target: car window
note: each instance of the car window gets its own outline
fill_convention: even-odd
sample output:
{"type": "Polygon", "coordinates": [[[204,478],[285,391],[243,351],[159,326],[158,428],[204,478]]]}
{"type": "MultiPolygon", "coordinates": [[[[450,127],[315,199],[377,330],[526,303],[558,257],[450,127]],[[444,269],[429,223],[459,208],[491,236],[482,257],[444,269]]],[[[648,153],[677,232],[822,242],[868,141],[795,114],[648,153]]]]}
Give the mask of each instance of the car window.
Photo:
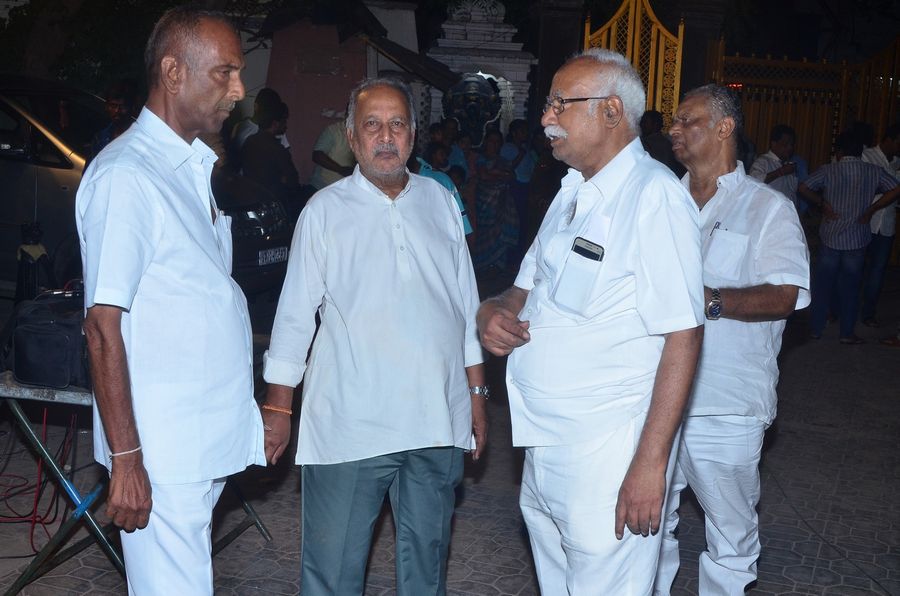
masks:
{"type": "Polygon", "coordinates": [[[105,113],[102,101],[95,97],[85,94],[60,92],[56,93],[44,92],[17,92],[8,95],[54,133],[68,146],[83,157],[90,155],[93,136],[108,124],[108,118],[105,113]]]}
{"type": "Polygon", "coordinates": [[[26,136],[26,130],[24,124],[24,119],[10,107],[0,102],[0,156],[7,158],[25,158],[27,155],[26,136]]]}
{"type": "Polygon", "coordinates": [[[25,160],[52,167],[70,167],[71,164],[50,139],[34,126],[23,116],[10,106],[0,101],[0,157],[8,159],[25,160]]]}

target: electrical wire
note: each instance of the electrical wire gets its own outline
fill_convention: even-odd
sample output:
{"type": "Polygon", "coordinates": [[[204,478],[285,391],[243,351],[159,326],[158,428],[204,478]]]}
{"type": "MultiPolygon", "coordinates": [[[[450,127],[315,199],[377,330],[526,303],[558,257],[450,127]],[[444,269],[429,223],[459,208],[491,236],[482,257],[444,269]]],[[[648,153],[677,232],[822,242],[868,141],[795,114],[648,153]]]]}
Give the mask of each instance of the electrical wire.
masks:
{"type": "MultiPolygon", "coordinates": [[[[0,488],[2,492],[0,500],[13,515],[0,515],[0,523],[29,523],[29,543],[33,551],[31,555],[10,555],[0,557],[0,559],[14,559],[31,557],[40,550],[35,541],[38,526],[49,539],[52,535],[48,527],[56,522],[60,517],[60,500],[63,495],[57,483],[43,473],[44,460],[38,457],[36,479],[32,484],[25,476],[5,473],[14,451],[7,449],[6,460],[0,470],[0,488]],[[34,494],[29,512],[19,512],[10,502],[13,497],[24,495],[33,490],[34,494]],[[46,510],[41,513],[41,504],[46,501],[46,510]],[[48,494],[50,499],[44,499],[48,494]],[[53,491],[48,491],[49,486],[53,491]]],[[[53,457],[58,462],[64,462],[74,455],[72,448],[77,431],[77,414],[72,414],[64,435],[53,457]]],[[[48,428],[47,418],[48,410],[45,406],[43,413],[41,436],[42,443],[47,444],[48,428]]],[[[62,518],[67,515],[70,505],[67,500],[63,498],[62,518]]],[[[68,474],[70,478],[78,468],[68,474]]]]}

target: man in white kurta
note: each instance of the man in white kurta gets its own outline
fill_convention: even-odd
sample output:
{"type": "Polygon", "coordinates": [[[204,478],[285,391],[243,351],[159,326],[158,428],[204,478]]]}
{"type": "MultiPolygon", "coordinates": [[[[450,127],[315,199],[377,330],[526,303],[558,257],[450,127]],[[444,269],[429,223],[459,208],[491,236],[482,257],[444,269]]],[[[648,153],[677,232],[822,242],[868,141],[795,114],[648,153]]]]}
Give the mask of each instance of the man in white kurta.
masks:
{"type": "Polygon", "coordinates": [[[390,496],[397,535],[397,594],[412,596],[444,594],[454,490],[462,476],[463,451],[474,448],[477,459],[486,439],[485,403],[481,352],[474,321],[479,299],[460,214],[449,192],[435,181],[406,171],[415,126],[408,87],[391,79],[372,79],[360,84],[351,96],[347,130],[358,164],[353,174],[316,193],[302,212],[295,232],[288,269],[265,362],[265,379],[271,384],[263,409],[267,430],[266,453],[274,463],[288,444],[292,389],[304,379],[296,462],[302,466],[302,533],[301,586],[304,595],[362,594],[372,531],[386,493],[390,496]],[[308,364],[305,356],[316,331],[315,312],[322,318],[308,364]]]}
{"type": "Polygon", "coordinates": [[[543,595],[647,594],[652,586],[660,543],[657,532],[668,479],[672,469],[672,443],[679,427],[702,337],[702,286],[696,209],[671,171],[644,152],[636,133],[644,105],[644,92],[638,75],[618,53],[592,50],[567,62],[555,75],[542,122],[556,157],[572,166],[546,216],[511,289],[482,304],[478,319],[483,345],[497,355],[508,354],[507,381],[515,445],[527,447],[520,500],[543,595]]]}
{"type": "Polygon", "coordinates": [[[705,512],[707,549],[700,557],[700,593],[706,595],[743,594],[745,585],[756,579],[756,563],[760,550],[756,507],[760,494],[759,463],[764,432],[776,415],[777,358],[787,315],[809,304],[809,257],[797,212],[787,197],[746,174],[736,155],[736,139],[742,119],[738,106],[725,88],[709,86],[688,93],[677,111],[672,130],[674,155],[689,169],[683,181],[700,209],[704,285],[707,296],[706,327],[698,370],[681,437],[675,475],[668,500],[656,594],[668,594],[679,566],[678,542],[673,533],[678,523],[679,494],[689,484],[705,512]]]}
{"type": "Polygon", "coordinates": [[[150,98],[134,124],[97,156],[88,169],[76,197],[76,216],[84,267],[86,317],[85,326],[95,392],[94,427],[95,458],[111,470],[107,513],[124,530],[121,535],[130,594],[213,594],[210,542],[211,514],[227,476],[254,464],[265,464],[262,419],[253,397],[251,328],[245,298],[231,276],[230,219],[217,208],[209,185],[215,154],[196,135],[218,130],[234,103],[244,95],[239,73],[243,61],[238,35],[224,16],[182,7],[164,15],[151,36],[150,98]],[[173,31],[191,31],[191,44],[174,42],[173,31]]]}

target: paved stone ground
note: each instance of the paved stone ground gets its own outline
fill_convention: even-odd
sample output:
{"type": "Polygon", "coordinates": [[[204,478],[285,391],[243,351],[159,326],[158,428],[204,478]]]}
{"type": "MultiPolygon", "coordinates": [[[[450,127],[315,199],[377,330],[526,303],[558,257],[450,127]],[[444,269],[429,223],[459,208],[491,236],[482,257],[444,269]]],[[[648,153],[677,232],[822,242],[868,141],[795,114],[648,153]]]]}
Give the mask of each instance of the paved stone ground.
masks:
{"type": "MultiPolygon", "coordinates": [[[[778,420],[767,435],[762,467],[763,496],[760,505],[763,551],[759,564],[759,579],[750,594],[900,595],[900,392],[898,386],[900,351],[875,342],[895,328],[900,318],[900,269],[890,270],[881,316],[884,328],[857,330],[870,342],[859,346],[840,346],[833,325],[819,341],[806,340],[805,313],[798,314],[788,326],[781,358],[782,374],[778,420]]],[[[468,467],[456,516],[449,567],[450,595],[537,595],[527,540],[516,504],[522,452],[511,448],[508,412],[502,395],[489,402],[492,420],[491,449],[481,464],[468,467]]],[[[252,469],[239,476],[239,482],[273,534],[269,544],[252,528],[215,557],[216,591],[221,595],[296,594],[299,588],[299,472],[286,460],[275,469],[252,469]]],[[[124,594],[123,582],[98,548],[92,547],[24,589],[27,595],[124,594]]],[[[10,474],[33,480],[35,461],[12,431],[6,408],[0,414],[0,515],[29,511],[34,493],[10,497],[18,483],[10,474]]],[[[682,569],[672,592],[678,595],[697,594],[697,555],[705,547],[700,512],[690,500],[682,506],[682,569]]],[[[366,593],[373,596],[394,594],[392,523],[387,512],[379,524],[371,559],[366,593]]],[[[30,552],[28,524],[0,523],[0,587],[9,586],[28,560],[7,558],[30,552]]],[[[89,463],[89,415],[84,411],[79,414],[76,468],[88,464],[74,476],[79,487],[88,488],[98,473],[89,463]]],[[[241,509],[227,492],[218,510],[214,532],[219,536],[241,518],[241,509]]],[[[55,448],[61,442],[70,411],[52,411],[47,442],[55,448]]],[[[502,386],[502,361],[493,360],[489,371],[496,389],[502,386]]],[[[40,422],[41,408],[31,408],[33,422],[40,422]]],[[[47,540],[38,527],[35,540],[39,546],[47,540]]],[[[45,511],[50,499],[45,495],[40,510],[45,511]]]]}

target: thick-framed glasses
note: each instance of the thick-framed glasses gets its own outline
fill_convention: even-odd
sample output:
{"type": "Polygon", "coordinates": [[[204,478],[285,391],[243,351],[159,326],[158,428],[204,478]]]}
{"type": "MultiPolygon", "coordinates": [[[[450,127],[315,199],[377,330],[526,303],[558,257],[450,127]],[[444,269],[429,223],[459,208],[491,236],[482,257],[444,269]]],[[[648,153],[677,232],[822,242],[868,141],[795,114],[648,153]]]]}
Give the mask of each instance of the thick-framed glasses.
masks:
{"type": "Polygon", "coordinates": [[[592,100],[606,100],[614,96],[585,97],[575,98],[564,98],[557,96],[551,97],[547,96],[543,109],[543,113],[545,113],[552,108],[554,114],[558,116],[565,111],[565,104],[581,102],[592,100]]]}

